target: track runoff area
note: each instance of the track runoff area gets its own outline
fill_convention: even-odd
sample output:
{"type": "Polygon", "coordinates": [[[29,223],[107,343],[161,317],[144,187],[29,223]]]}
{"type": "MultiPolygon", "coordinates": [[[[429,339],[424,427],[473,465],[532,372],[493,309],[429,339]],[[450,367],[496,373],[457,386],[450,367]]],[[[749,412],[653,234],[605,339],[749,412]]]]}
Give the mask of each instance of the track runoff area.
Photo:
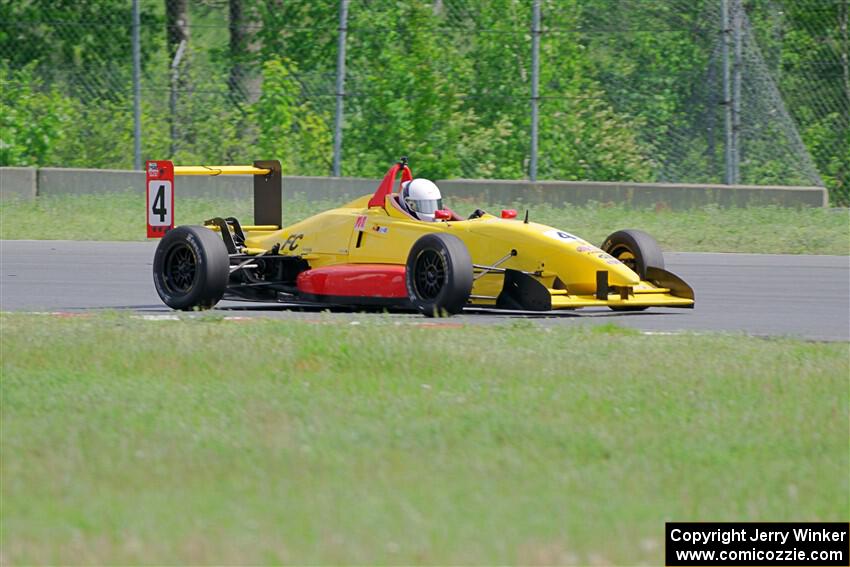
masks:
{"type": "MultiPolygon", "coordinates": [[[[770,336],[788,336],[813,340],[850,341],[850,258],[841,256],[769,255],[706,253],[666,253],[665,266],[693,286],[696,300],[694,310],[655,308],[640,312],[616,312],[603,308],[548,312],[497,311],[484,308],[468,308],[445,322],[474,325],[507,323],[517,319],[531,320],[540,325],[571,325],[613,323],[653,333],[698,332],[726,332],[770,336]]],[[[256,162],[250,166],[170,166],[170,162],[149,162],[147,185],[147,234],[153,240],[142,242],[2,241],[3,270],[0,309],[11,311],[83,312],[105,309],[130,310],[150,318],[185,316],[166,307],[157,295],[151,277],[156,240],[173,226],[175,200],[174,175],[253,175],[255,187],[255,223],[265,226],[280,223],[268,213],[280,210],[279,170],[274,162],[256,162]],[[270,191],[257,190],[273,176],[270,191]],[[161,176],[160,164],[166,165],[167,175],[161,176]]],[[[221,301],[214,310],[226,317],[265,317],[315,320],[324,309],[273,303],[221,301]]],[[[343,323],[386,316],[414,323],[425,322],[419,314],[373,310],[331,309],[328,316],[343,323]]]]}

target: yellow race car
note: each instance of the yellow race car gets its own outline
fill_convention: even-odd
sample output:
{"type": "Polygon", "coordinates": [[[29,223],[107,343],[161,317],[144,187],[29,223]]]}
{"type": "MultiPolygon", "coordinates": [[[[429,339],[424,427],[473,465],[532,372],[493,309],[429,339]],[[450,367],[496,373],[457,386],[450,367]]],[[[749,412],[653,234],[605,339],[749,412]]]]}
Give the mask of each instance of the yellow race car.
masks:
{"type": "Polygon", "coordinates": [[[529,221],[528,212],[520,219],[514,210],[502,210],[498,216],[478,210],[465,220],[446,208],[435,212],[436,222],[422,222],[400,206],[395,185],[414,179],[404,158],[391,167],[373,195],[367,195],[294,224],[281,228],[281,175],[278,161],[258,161],[252,166],[176,167],[169,161],[148,162],[148,235],[162,238],[156,250],[153,265],[153,277],[158,295],[173,309],[211,308],[223,298],[296,304],[338,306],[372,306],[416,310],[428,316],[459,314],[466,306],[532,312],[604,306],[616,310],[641,310],[651,307],[693,308],[695,294],[690,286],[664,268],[664,256],[654,239],[640,230],[621,230],[610,235],[599,248],[563,230],[529,221]],[[174,175],[217,175],[232,173],[254,174],[255,225],[243,225],[233,217],[208,219],[203,226],[173,226],[174,175]]]}

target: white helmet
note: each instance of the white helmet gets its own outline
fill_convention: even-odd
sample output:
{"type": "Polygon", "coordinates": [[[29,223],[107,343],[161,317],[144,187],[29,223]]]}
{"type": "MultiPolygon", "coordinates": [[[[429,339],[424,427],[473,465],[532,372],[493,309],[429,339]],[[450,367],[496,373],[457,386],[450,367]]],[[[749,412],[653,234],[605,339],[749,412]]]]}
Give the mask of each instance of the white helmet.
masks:
{"type": "Polygon", "coordinates": [[[438,187],[432,181],[421,178],[417,178],[402,184],[402,190],[399,199],[400,204],[405,208],[413,215],[423,221],[435,221],[435,211],[442,209],[442,202],[441,193],[438,187]]]}

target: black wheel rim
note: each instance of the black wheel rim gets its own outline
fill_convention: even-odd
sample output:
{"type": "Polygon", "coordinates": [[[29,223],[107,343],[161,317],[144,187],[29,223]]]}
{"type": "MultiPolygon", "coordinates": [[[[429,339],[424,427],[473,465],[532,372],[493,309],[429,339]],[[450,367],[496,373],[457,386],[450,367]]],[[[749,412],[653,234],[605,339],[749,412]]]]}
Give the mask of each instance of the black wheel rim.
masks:
{"type": "Polygon", "coordinates": [[[611,256],[619,260],[629,268],[637,273],[638,269],[636,256],[632,250],[625,246],[621,245],[612,250],[611,256]]]}
{"type": "Polygon", "coordinates": [[[195,282],[197,272],[197,259],[193,250],[187,244],[179,244],[173,247],[169,251],[164,264],[164,278],[166,286],[172,293],[185,294],[191,290],[195,282]]]}
{"type": "Polygon", "coordinates": [[[445,285],[447,277],[447,269],[446,262],[442,254],[435,250],[430,249],[421,251],[416,259],[415,266],[415,274],[414,281],[417,295],[424,300],[434,300],[439,294],[445,285]]]}

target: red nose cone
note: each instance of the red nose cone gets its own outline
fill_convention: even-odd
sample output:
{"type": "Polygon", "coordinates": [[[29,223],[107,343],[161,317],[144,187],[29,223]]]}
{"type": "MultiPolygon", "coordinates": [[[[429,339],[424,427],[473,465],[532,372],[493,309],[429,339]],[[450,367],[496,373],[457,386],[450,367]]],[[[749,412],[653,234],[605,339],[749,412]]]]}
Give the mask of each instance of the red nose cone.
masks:
{"type": "Polygon", "coordinates": [[[512,219],[516,218],[518,212],[514,209],[503,209],[501,212],[501,218],[506,219],[512,219]]]}
{"type": "Polygon", "coordinates": [[[435,219],[440,220],[450,220],[452,216],[449,210],[436,210],[435,213],[435,219]]]}

